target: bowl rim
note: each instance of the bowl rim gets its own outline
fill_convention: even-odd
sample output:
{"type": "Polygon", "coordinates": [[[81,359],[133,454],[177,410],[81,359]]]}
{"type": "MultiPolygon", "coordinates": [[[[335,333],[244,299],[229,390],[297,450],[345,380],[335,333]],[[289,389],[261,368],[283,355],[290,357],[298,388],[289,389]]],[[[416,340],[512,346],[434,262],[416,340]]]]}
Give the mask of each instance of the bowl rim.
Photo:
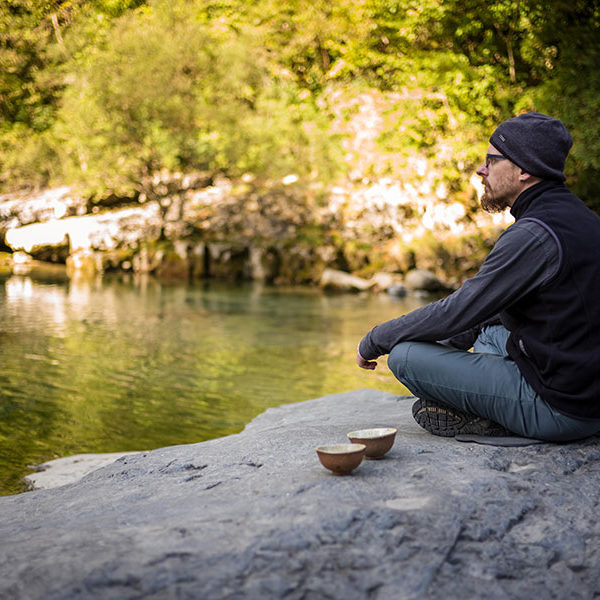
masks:
{"type": "Polygon", "coordinates": [[[366,445],[358,443],[337,443],[333,444],[326,444],[318,446],[315,449],[317,453],[332,455],[345,455],[350,454],[361,453],[366,450],[366,445]],[[337,447],[339,450],[330,450],[337,447]]]}
{"type": "Polygon", "coordinates": [[[346,434],[349,439],[351,438],[369,440],[381,439],[396,434],[398,430],[392,427],[375,427],[371,428],[368,428],[351,431],[346,434]],[[365,435],[369,432],[377,432],[381,432],[382,433],[370,435],[365,435]]]}

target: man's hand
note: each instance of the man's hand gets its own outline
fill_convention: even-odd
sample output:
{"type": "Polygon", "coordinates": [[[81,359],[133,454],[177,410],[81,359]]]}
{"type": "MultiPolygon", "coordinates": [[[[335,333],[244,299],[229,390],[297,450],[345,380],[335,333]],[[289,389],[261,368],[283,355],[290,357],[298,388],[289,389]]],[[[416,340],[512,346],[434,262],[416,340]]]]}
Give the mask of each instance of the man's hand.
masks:
{"type": "Polygon", "coordinates": [[[357,365],[361,368],[368,370],[374,370],[377,366],[377,362],[375,361],[371,361],[364,359],[361,355],[359,350],[357,348],[357,355],[356,359],[357,365]]]}

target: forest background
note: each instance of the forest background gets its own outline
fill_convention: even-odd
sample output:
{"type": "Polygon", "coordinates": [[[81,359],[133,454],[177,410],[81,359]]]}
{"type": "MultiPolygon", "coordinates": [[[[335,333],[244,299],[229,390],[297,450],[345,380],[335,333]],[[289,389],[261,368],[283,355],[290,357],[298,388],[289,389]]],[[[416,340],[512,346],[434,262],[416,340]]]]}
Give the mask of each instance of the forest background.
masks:
{"type": "Polygon", "coordinates": [[[500,121],[523,111],[538,110],[563,119],[576,142],[567,163],[568,185],[595,210],[600,210],[600,140],[597,123],[600,112],[600,3],[596,0],[312,0],[224,0],[216,3],[208,0],[10,0],[0,4],[0,191],[7,193],[65,185],[72,186],[100,207],[120,202],[141,203],[158,196],[156,182],[202,173],[204,183],[223,177],[260,187],[281,179],[309,192],[295,196],[311,200],[343,181],[411,180],[413,171],[435,169],[438,196],[478,208],[469,179],[482,160],[490,133],[500,121]],[[344,143],[363,134],[346,127],[368,99],[377,107],[378,128],[374,146],[344,143]]]}

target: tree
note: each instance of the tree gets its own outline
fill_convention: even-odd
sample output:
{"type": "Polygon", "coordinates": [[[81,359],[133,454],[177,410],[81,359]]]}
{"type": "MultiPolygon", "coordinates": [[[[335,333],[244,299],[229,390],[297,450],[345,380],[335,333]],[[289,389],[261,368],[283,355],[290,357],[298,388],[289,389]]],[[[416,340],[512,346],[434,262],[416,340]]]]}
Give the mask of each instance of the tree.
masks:
{"type": "Polygon", "coordinates": [[[64,65],[71,57],[65,46],[64,37],[74,23],[82,21],[95,22],[94,35],[81,42],[89,44],[97,40],[102,30],[96,17],[114,18],[140,4],[144,0],[81,0],[74,2],[63,0],[8,0],[0,4],[0,155],[1,161],[0,184],[24,184],[44,185],[53,174],[59,174],[56,164],[57,158],[48,132],[55,123],[57,110],[65,85],[64,65]]]}
{"type": "Polygon", "coordinates": [[[543,64],[537,64],[540,84],[528,91],[522,103],[525,108],[535,107],[541,110],[560,117],[565,122],[575,141],[566,169],[570,185],[581,195],[588,205],[600,213],[600,136],[598,132],[598,115],[600,111],[600,74],[598,68],[598,58],[600,54],[600,2],[596,0],[556,0],[550,12],[542,2],[531,2],[536,6],[538,26],[530,54],[534,55],[538,51],[544,58],[543,64]]]}
{"type": "Polygon", "coordinates": [[[268,177],[294,170],[321,175],[331,161],[332,140],[326,135],[328,99],[333,89],[347,96],[368,88],[422,99],[407,103],[400,117],[412,134],[406,138],[390,130],[384,137],[395,145],[435,154],[435,140],[450,140],[466,170],[482,149],[477,143],[497,122],[522,110],[542,110],[564,119],[577,141],[568,164],[569,182],[588,195],[598,195],[600,140],[595,123],[598,110],[599,0],[555,0],[550,7],[540,0],[317,0],[308,3],[297,0],[96,0],[10,0],[0,5],[0,184],[12,181],[41,184],[77,180],[94,189],[135,190],[157,170],[224,172],[235,176],[249,170],[268,177]]]}
{"type": "Polygon", "coordinates": [[[333,165],[328,140],[321,132],[320,117],[310,95],[302,94],[288,76],[269,60],[268,56],[254,40],[219,23],[204,23],[193,4],[178,1],[155,3],[122,16],[115,24],[105,42],[79,57],[74,69],[73,81],[66,90],[55,131],[69,176],[100,192],[128,193],[133,190],[154,200],[159,192],[152,187],[155,172],[179,173],[193,170],[239,176],[246,172],[267,176],[281,176],[289,173],[325,177],[333,165]]]}

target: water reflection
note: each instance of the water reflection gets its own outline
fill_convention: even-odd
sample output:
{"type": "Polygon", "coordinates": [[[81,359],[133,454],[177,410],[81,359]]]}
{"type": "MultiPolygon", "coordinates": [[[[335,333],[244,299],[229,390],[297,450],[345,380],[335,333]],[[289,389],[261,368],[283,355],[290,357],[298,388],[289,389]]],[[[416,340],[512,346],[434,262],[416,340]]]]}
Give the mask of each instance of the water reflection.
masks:
{"type": "Polygon", "coordinates": [[[370,326],[419,306],[424,301],[412,297],[401,301],[385,296],[326,295],[311,289],[285,289],[256,286],[194,285],[162,285],[151,279],[88,281],[41,281],[25,276],[14,276],[0,283],[0,388],[4,397],[0,407],[0,493],[20,491],[20,480],[29,464],[76,453],[136,450],[205,440],[240,430],[252,418],[269,407],[351,389],[373,387],[399,393],[404,392],[384,368],[367,374],[354,365],[355,344],[370,326]]]}

